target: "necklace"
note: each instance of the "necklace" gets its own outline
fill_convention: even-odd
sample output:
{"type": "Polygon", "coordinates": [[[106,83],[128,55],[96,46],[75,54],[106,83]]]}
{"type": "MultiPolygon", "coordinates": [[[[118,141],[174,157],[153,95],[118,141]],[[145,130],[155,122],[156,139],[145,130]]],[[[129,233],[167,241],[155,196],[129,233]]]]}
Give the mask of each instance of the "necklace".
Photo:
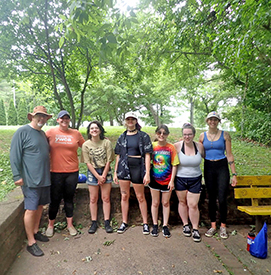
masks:
{"type": "Polygon", "coordinates": [[[211,148],[213,148],[213,142],[217,135],[219,131],[220,130],[217,130],[214,136],[213,135],[213,139],[210,133],[208,132],[209,137],[211,142],[211,148]]]}
{"type": "Polygon", "coordinates": [[[138,130],[136,128],[132,130],[127,129],[128,132],[133,133],[131,132],[136,132],[138,130]]]}

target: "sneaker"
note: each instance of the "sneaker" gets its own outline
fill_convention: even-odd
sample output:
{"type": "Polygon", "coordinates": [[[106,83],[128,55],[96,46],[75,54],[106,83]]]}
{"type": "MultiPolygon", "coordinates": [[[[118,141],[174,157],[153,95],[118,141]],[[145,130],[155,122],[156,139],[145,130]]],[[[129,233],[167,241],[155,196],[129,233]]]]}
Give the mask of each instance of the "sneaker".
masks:
{"type": "Polygon", "coordinates": [[[113,228],[110,226],[110,220],[105,220],[104,225],[105,223],[105,231],[108,233],[112,233],[113,232],[113,228]]]}
{"type": "Polygon", "coordinates": [[[192,235],[193,241],[198,242],[202,241],[201,240],[201,237],[198,230],[197,229],[193,229],[192,231],[192,235]]]}
{"type": "Polygon", "coordinates": [[[228,235],[226,231],[226,227],[220,227],[220,238],[225,239],[229,238],[228,237],[228,235]]]}
{"type": "Polygon", "coordinates": [[[183,232],[184,236],[189,237],[191,236],[191,230],[189,225],[187,224],[188,225],[184,225],[183,228],[183,232]]]}
{"type": "Polygon", "coordinates": [[[121,234],[125,232],[128,228],[128,224],[124,223],[123,221],[122,223],[118,230],[117,229],[117,233],[121,234]]]}
{"type": "Polygon", "coordinates": [[[205,234],[206,237],[212,237],[217,233],[216,229],[215,229],[211,227],[205,234]]]}
{"type": "Polygon", "coordinates": [[[88,231],[89,234],[94,234],[96,231],[98,227],[97,222],[98,221],[92,221],[92,224],[88,231]]]}
{"type": "Polygon", "coordinates": [[[170,238],[171,236],[170,232],[167,226],[163,226],[162,233],[163,231],[163,236],[167,238],[170,238]]]}
{"type": "Polygon", "coordinates": [[[45,233],[46,236],[50,238],[51,237],[54,235],[54,228],[50,228],[48,227],[45,233]]]}
{"type": "Polygon", "coordinates": [[[152,228],[151,234],[153,237],[157,237],[158,235],[158,225],[153,225],[153,230],[152,228]]]}
{"type": "Polygon", "coordinates": [[[72,227],[67,228],[69,232],[70,235],[73,236],[77,235],[78,232],[77,231],[74,227],[75,226],[70,226],[72,227]]]}
{"type": "Polygon", "coordinates": [[[48,237],[44,235],[40,232],[39,231],[35,234],[34,235],[35,240],[37,240],[43,242],[48,242],[49,241],[48,237]]]}
{"type": "Polygon", "coordinates": [[[34,256],[39,257],[44,255],[43,251],[41,250],[37,244],[38,243],[34,243],[34,244],[30,246],[28,244],[27,247],[27,251],[34,256]]]}
{"type": "Polygon", "coordinates": [[[149,235],[150,233],[150,232],[148,224],[143,224],[143,234],[145,235],[149,235]]]}

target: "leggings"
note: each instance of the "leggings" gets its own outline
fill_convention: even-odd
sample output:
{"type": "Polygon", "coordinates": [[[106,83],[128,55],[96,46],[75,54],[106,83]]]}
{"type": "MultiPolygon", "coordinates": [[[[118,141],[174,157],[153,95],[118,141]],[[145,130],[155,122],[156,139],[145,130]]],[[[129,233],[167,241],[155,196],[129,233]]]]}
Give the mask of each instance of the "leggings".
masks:
{"type": "Polygon", "coordinates": [[[209,200],[209,215],[211,222],[216,222],[217,203],[216,202],[218,197],[220,217],[220,223],[226,223],[227,215],[227,197],[229,188],[230,178],[229,172],[228,163],[226,158],[218,161],[213,161],[205,160],[204,165],[204,172],[205,184],[207,189],[209,200]]]}
{"type": "Polygon", "coordinates": [[[51,220],[55,220],[59,207],[62,197],[64,200],[64,207],[67,219],[68,218],[73,217],[73,211],[74,207],[73,203],[73,199],[77,185],[78,179],[78,170],[77,172],[69,173],[55,173],[51,172],[51,202],[49,206],[49,219],[51,220]]]}

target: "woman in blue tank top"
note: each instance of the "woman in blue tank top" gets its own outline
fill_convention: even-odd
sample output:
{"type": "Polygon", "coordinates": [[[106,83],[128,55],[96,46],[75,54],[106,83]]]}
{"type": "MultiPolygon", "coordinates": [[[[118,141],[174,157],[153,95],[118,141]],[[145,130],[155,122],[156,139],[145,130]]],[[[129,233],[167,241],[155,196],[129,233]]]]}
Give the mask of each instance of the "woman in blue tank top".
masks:
{"type": "Polygon", "coordinates": [[[207,132],[201,133],[199,140],[203,145],[205,150],[204,173],[205,184],[207,189],[209,201],[209,215],[211,222],[211,228],[204,234],[208,237],[212,237],[216,232],[216,226],[217,198],[218,198],[220,217],[220,237],[224,239],[228,239],[228,235],[226,231],[227,205],[227,196],[229,188],[230,178],[228,163],[230,166],[233,178],[232,176],[231,186],[235,187],[237,183],[237,176],[231,146],[231,138],[229,133],[218,129],[218,125],[221,120],[219,114],[214,111],[207,115],[206,121],[209,127],[207,132]]]}

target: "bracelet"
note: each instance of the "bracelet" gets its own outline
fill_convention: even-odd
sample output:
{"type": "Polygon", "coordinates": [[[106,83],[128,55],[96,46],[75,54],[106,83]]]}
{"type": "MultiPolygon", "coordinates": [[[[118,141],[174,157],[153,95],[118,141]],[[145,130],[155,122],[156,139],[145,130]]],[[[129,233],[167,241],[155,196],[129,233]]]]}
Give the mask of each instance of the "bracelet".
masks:
{"type": "Polygon", "coordinates": [[[230,160],[229,165],[231,165],[235,162],[233,161],[231,161],[230,160]]]}
{"type": "Polygon", "coordinates": [[[237,173],[232,173],[232,176],[237,176],[237,173]]]}

